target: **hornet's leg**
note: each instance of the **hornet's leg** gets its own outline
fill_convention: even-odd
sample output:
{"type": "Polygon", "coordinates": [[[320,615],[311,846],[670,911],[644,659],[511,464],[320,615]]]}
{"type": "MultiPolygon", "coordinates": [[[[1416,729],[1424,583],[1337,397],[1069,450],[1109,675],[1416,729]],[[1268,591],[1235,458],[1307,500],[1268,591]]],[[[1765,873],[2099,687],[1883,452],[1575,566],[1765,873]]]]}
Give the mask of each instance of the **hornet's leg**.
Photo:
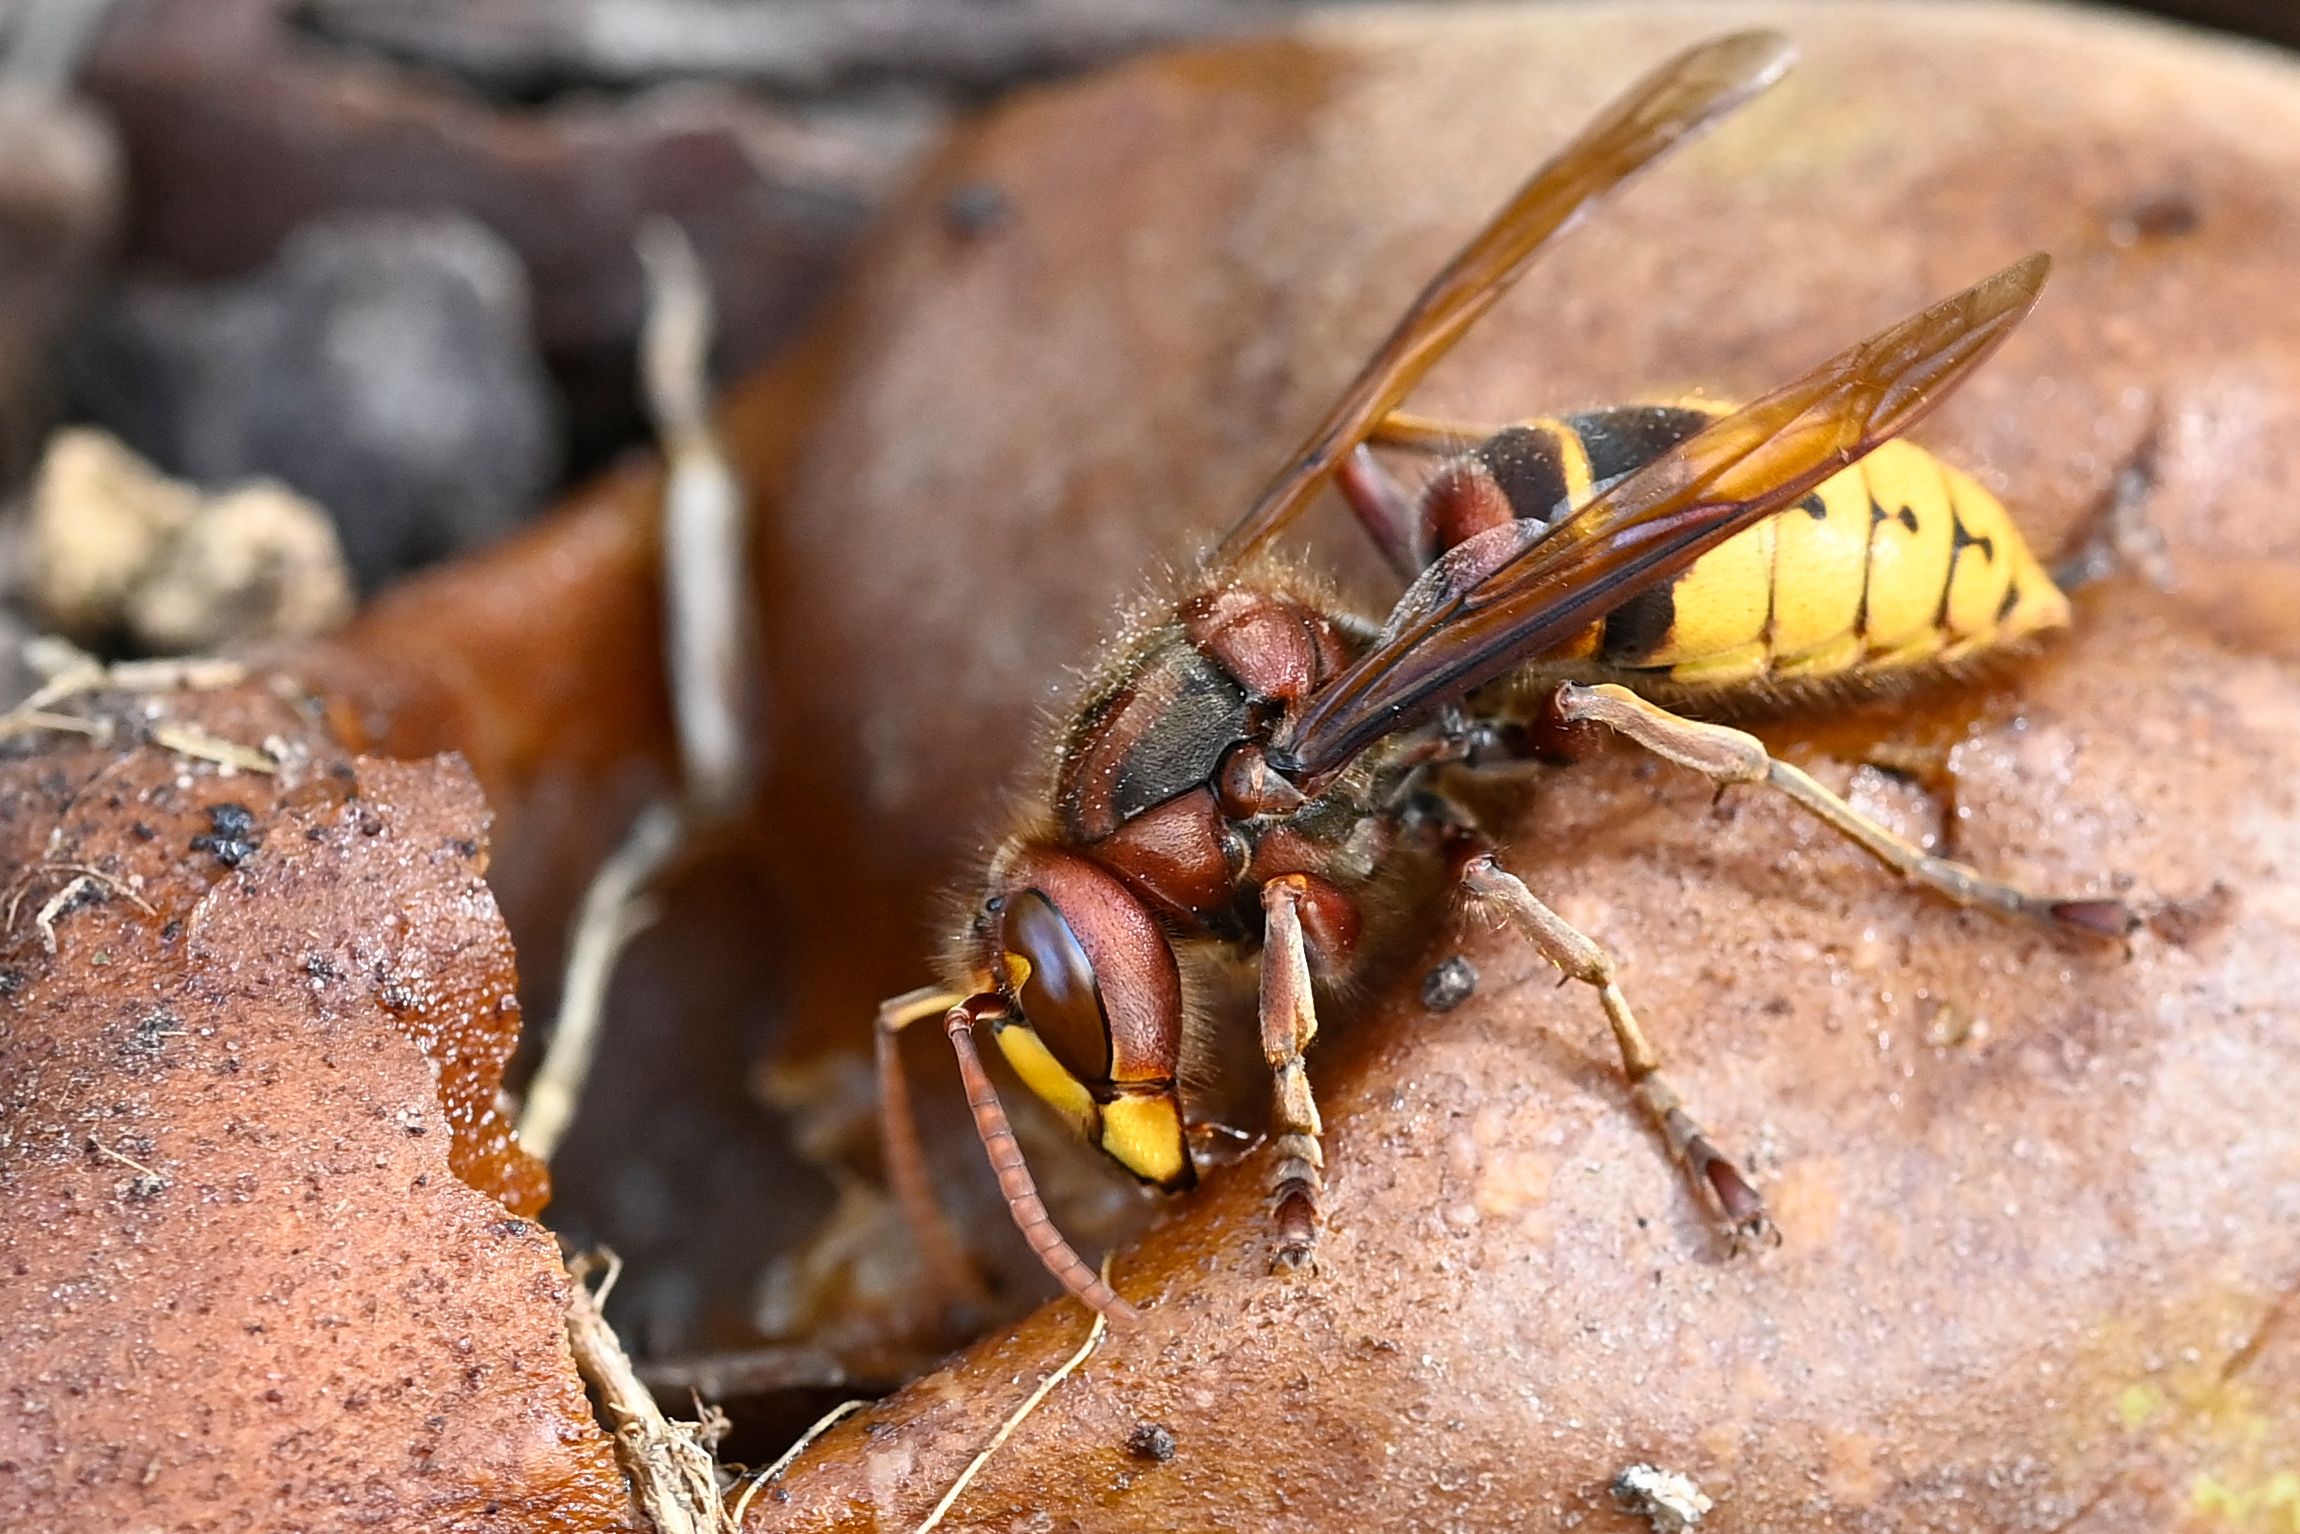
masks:
{"type": "Polygon", "coordinates": [[[1962,906],[1978,907],[2091,936],[2122,938],[2139,924],[2126,903],[2112,898],[2067,899],[2035,895],[1984,876],[1969,867],[1928,854],[1855,809],[1793,765],[1773,759],[1756,737],[1727,727],[1683,719],[1614,684],[1588,687],[1566,684],[1557,695],[1556,710],[1568,722],[1588,720],[1622,733],[1657,755],[1705,774],[1721,785],[1759,782],[1779,791],[1908,880],[1962,906]]]}
{"type": "MultiPolygon", "coordinates": [[[[1335,470],[1335,485],[1385,557],[1409,582],[1421,574],[1425,555],[1432,552],[1428,534],[1441,530],[1440,551],[1458,539],[1460,529],[1451,529],[1452,537],[1442,535],[1449,520],[1433,501],[1441,503],[1460,492],[1441,476],[1410,497],[1380,465],[1368,443],[1448,459],[1467,453],[1505,429],[1499,426],[1473,424],[1392,412],[1373,427],[1367,442],[1354,449],[1335,470]]],[[[1506,519],[1510,511],[1505,503],[1481,509],[1488,515],[1506,519]]]]}
{"type": "Polygon", "coordinates": [[[1348,455],[1334,473],[1336,485],[1374,543],[1395,570],[1410,582],[1419,572],[1413,552],[1418,513],[1414,500],[1391,478],[1367,448],[1361,445],[1348,455]]]}
{"type": "Polygon", "coordinates": [[[1347,900],[1335,889],[1305,875],[1287,875],[1272,880],[1261,888],[1265,925],[1259,996],[1260,1032],[1265,1058],[1273,1074],[1277,1163],[1273,1173],[1272,1206],[1278,1241],[1271,1265],[1274,1270],[1315,1270],[1312,1255],[1322,1218],[1320,1199],[1323,1172],[1322,1123],[1304,1068],[1303,1053],[1316,1035],[1317,1027],[1303,917],[1308,907],[1314,923],[1324,927],[1322,902],[1347,900]]]}
{"type": "Polygon", "coordinates": [[[1437,456],[1452,456],[1472,449],[1507,429],[1501,424],[1463,422],[1423,416],[1403,411],[1393,411],[1373,427],[1367,439],[1370,443],[1437,456]]]}
{"type": "Polygon", "coordinates": [[[2171,590],[2176,580],[2163,534],[2148,519],[2147,510],[2159,480],[2161,450],[2165,427],[2160,409],[2156,420],[2125,462],[2120,466],[2086,518],[2087,534],[2051,568],[2053,582],[2067,593],[2102,580],[2122,567],[2133,569],[2158,590],[2171,590]]]}
{"type": "Polygon", "coordinates": [[[1637,1021],[1615,979],[1613,961],[1605,951],[1536,898],[1519,879],[1499,866],[1490,850],[1471,843],[1459,858],[1459,881],[1467,894],[1498,909],[1565,976],[1593,987],[1610,1024],[1632,1094],[1658,1127],[1671,1154],[1702,1194],[1722,1212],[1738,1239],[1778,1240],[1759,1195],[1738,1168],[1721,1153],[1660,1072],[1658,1055],[1637,1021]]]}
{"type": "Polygon", "coordinates": [[[934,1196],[905,1071],[900,1056],[900,1034],[913,1023],[944,1014],[965,1000],[959,994],[924,988],[880,1003],[875,1032],[883,1156],[888,1184],[924,1258],[929,1273],[946,1295],[977,1308],[988,1299],[982,1281],[934,1196]]]}

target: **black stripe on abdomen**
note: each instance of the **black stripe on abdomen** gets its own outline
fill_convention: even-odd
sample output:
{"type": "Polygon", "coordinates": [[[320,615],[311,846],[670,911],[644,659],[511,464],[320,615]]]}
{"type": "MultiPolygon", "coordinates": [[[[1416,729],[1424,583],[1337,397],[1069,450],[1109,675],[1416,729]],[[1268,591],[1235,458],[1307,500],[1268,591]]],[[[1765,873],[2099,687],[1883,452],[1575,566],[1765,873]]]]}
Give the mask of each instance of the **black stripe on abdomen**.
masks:
{"type": "Polygon", "coordinates": [[[1600,487],[1640,467],[1712,423],[1714,417],[1702,411],[1682,406],[1632,405],[1575,414],[1564,418],[1579,438],[1589,461],[1594,486],[1600,487]]]}
{"type": "Polygon", "coordinates": [[[1675,621],[1674,580],[1639,593],[1606,615],[1598,650],[1605,663],[1632,668],[1643,663],[1664,644],[1675,621]]]}
{"type": "Polygon", "coordinates": [[[1513,425],[1495,434],[1478,448],[1476,454],[1505,495],[1516,519],[1550,522],[1568,497],[1568,486],[1559,450],[1548,429],[1513,425]]]}

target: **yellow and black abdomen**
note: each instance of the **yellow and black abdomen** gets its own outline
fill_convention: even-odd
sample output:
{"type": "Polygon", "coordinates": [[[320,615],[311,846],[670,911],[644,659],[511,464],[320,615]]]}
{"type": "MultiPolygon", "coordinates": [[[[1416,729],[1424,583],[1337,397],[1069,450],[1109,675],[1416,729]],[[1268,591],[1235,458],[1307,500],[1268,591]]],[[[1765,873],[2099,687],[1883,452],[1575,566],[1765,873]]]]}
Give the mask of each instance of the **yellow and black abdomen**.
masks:
{"type": "MultiPolygon", "coordinates": [[[[1808,679],[1879,680],[1915,667],[1961,659],[2069,621],[2068,602],[2028,547],[2003,504],[1969,476],[1916,446],[1895,440],[1829,479],[1803,501],[1718,545],[1673,580],[1634,597],[1557,655],[1694,689],[1808,679]]],[[[1525,423],[1490,438],[1477,452],[1519,515],[1552,516],[1699,430],[1724,406],[1629,406],[1525,423]]]]}

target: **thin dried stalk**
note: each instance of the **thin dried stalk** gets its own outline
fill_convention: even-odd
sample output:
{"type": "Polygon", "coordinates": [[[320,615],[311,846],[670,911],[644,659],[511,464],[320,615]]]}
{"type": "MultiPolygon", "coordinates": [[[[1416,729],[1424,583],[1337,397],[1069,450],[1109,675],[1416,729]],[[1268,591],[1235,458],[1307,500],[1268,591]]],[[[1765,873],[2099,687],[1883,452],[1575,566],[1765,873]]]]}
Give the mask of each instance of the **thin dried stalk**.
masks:
{"type": "Polygon", "coordinates": [[[71,698],[108,689],[136,692],[155,692],[179,689],[199,691],[235,685],[246,678],[246,668],[238,662],[206,657],[125,662],[108,666],[54,636],[43,636],[25,643],[26,660],[47,678],[38,689],[0,717],[0,739],[37,730],[69,730],[100,737],[106,726],[55,712],[55,705],[71,698]]]}
{"type": "Polygon", "coordinates": [[[687,801],[700,818],[720,819],[740,808],[756,769],[745,714],[752,677],[743,496],[709,417],[707,364],[713,319],[706,274],[688,238],[671,220],[656,218],[640,229],[639,250],[650,288],[650,304],[641,347],[641,373],[667,466],[663,531],[667,658],[687,801]]]}
{"type": "MultiPolygon", "coordinates": [[[[672,1421],[664,1415],[636,1373],[617,1336],[605,1320],[587,1280],[596,1263],[586,1256],[571,1263],[568,1327],[571,1348],[579,1370],[598,1398],[612,1432],[616,1455],[641,1510],[660,1534],[730,1534],[735,1527],[718,1494],[715,1459],[700,1424],[672,1421]]],[[[609,1257],[605,1285],[611,1285],[620,1263],[609,1257]]]]}
{"type": "Polygon", "coordinates": [[[914,1534],[931,1534],[980,1471],[1045,1399],[1086,1360],[1102,1339],[1108,1322],[1104,1312],[1094,1310],[1089,1330],[1083,1344],[1057,1368],[1049,1373],[1039,1385],[1004,1422],[988,1444],[973,1458],[916,1530],[914,1534]]]}
{"type": "Polygon", "coordinates": [[[609,983],[623,947],[653,918],[644,896],[656,878],[684,852],[697,830],[722,820],[740,807],[753,778],[743,707],[751,679],[742,497],[710,423],[706,367],[713,314],[701,264],[678,226],[658,219],[644,228],[639,248],[652,289],[641,371],[668,464],[663,530],[667,665],[681,749],[682,789],[678,803],[658,803],[643,811],[587,890],[571,940],[558,1017],[519,1120],[518,1135],[530,1152],[548,1162],[569,1129],[597,1053],[609,983]]]}
{"type": "Polygon", "coordinates": [[[650,884],[684,847],[685,820],[677,806],[658,803],[641,812],[616,850],[597,871],[579,910],[570,945],[559,1011],[542,1061],[530,1085],[516,1128],[521,1143],[533,1154],[548,1163],[571,1125],[598,1050],[608,990],[618,957],[631,938],[651,923],[655,911],[645,895],[650,884]]]}
{"type": "Polygon", "coordinates": [[[216,736],[195,725],[179,722],[165,722],[152,725],[148,733],[153,743],[173,752],[238,770],[267,775],[277,773],[277,764],[262,751],[216,736]]]}
{"type": "Polygon", "coordinates": [[[750,1503],[759,1492],[771,1484],[812,1444],[837,1423],[868,1404],[861,1400],[848,1400],[833,1408],[814,1423],[772,1464],[748,1481],[734,1504],[729,1520],[740,1529],[750,1503]]]}

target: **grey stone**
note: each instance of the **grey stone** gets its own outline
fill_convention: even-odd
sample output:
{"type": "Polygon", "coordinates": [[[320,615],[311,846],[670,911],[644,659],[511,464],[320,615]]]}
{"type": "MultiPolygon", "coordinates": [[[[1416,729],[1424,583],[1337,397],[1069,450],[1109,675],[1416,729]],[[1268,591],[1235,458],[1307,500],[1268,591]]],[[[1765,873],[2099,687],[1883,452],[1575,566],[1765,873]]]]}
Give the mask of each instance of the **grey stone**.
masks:
{"type": "Polygon", "coordinates": [[[170,471],[211,488],[261,475],[275,477],[330,510],[357,578],[370,589],[399,573],[497,537],[538,506],[553,485],[560,456],[555,399],[532,336],[528,284],[515,254],[483,225],[456,214],[355,213],[318,219],[293,234],[267,268],[242,282],[206,286],[136,279],[79,336],[66,366],[73,406],[170,471]]]}

